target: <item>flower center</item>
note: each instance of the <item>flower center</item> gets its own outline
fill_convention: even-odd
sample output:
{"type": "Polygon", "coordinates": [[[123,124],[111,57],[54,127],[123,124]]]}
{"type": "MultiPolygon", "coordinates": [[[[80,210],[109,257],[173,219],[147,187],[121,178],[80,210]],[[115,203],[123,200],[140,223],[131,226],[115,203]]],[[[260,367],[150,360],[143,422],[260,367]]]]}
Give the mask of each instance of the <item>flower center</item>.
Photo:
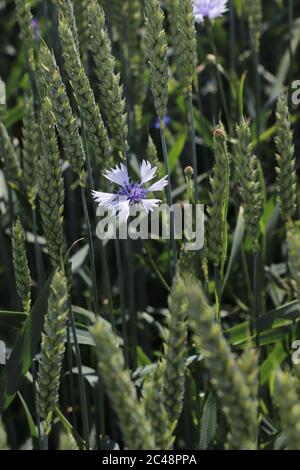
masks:
{"type": "Polygon", "coordinates": [[[118,194],[123,195],[121,196],[126,196],[130,204],[138,204],[141,200],[145,198],[147,194],[147,190],[142,187],[141,184],[135,183],[130,183],[125,186],[119,189],[118,194]]]}

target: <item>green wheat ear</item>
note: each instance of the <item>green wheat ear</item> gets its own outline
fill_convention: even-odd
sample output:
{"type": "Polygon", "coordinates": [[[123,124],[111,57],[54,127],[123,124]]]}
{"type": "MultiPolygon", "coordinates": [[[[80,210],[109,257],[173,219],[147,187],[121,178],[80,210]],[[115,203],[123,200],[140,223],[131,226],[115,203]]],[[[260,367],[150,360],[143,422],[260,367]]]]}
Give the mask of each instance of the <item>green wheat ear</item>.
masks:
{"type": "Polygon", "coordinates": [[[120,82],[120,75],[115,72],[115,59],[112,54],[111,49],[111,44],[105,22],[105,16],[104,11],[100,6],[96,0],[90,0],[88,9],[91,35],[90,46],[92,50],[95,63],[95,72],[97,76],[101,101],[104,112],[113,141],[114,147],[124,159],[128,148],[127,139],[128,130],[127,123],[127,115],[125,109],[125,101],[123,97],[123,88],[120,82]]]}
{"type": "Polygon", "coordinates": [[[262,214],[262,197],[261,186],[258,167],[258,161],[252,152],[252,143],[250,127],[247,121],[243,118],[240,125],[236,127],[235,160],[240,186],[240,190],[244,206],[244,210],[245,228],[251,244],[252,251],[257,252],[259,248],[260,222],[262,214]]]}
{"type": "Polygon", "coordinates": [[[164,362],[158,362],[155,368],[146,380],[143,386],[143,398],[146,414],[151,423],[153,431],[155,435],[155,440],[158,447],[163,450],[167,450],[171,449],[175,438],[173,435],[175,424],[171,425],[169,419],[168,413],[163,402],[163,384],[164,362]]]}
{"type": "Polygon", "coordinates": [[[27,51],[29,64],[32,70],[36,69],[34,53],[34,43],[35,41],[34,36],[34,32],[32,27],[32,23],[33,17],[31,11],[31,0],[15,0],[17,15],[17,19],[20,27],[21,33],[25,43],[27,51]]]}
{"type": "Polygon", "coordinates": [[[94,157],[94,161],[102,168],[111,162],[112,152],[106,129],[103,122],[98,105],[95,100],[94,94],[81,62],[78,50],[68,23],[61,14],[59,20],[59,34],[66,70],[69,77],[80,112],[82,118],[85,124],[87,137],[91,145],[94,157]]]}
{"type": "Polygon", "coordinates": [[[22,302],[23,308],[25,313],[28,314],[30,313],[31,303],[31,279],[26,252],[25,243],[25,236],[23,228],[19,218],[18,218],[12,228],[12,240],[13,260],[15,275],[17,290],[19,296],[22,302]]]}
{"type": "Polygon", "coordinates": [[[223,412],[230,426],[230,432],[228,438],[228,445],[230,449],[241,450],[253,450],[256,448],[257,432],[257,398],[252,396],[254,387],[249,387],[244,375],[248,369],[248,364],[245,358],[241,369],[228,344],[222,333],[220,324],[214,321],[215,314],[214,309],[209,306],[206,299],[201,285],[192,279],[191,276],[186,276],[185,279],[191,325],[196,341],[200,346],[205,358],[205,363],[211,374],[213,384],[222,406],[223,412]]]}
{"type": "Polygon", "coordinates": [[[111,326],[103,320],[98,320],[91,330],[92,335],[95,340],[99,366],[109,398],[117,415],[125,444],[130,449],[143,449],[148,450],[156,448],[155,444],[153,431],[150,422],[146,417],[144,404],[138,401],[135,387],[130,377],[129,371],[125,369],[125,364],[124,357],[117,338],[113,332],[111,326]]]}
{"type": "MultiPolygon", "coordinates": [[[[63,16],[71,31],[76,47],[76,48],[79,52],[79,47],[78,34],[75,16],[74,13],[74,8],[72,0],[54,0],[58,7],[59,13],[63,16]]],[[[79,3],[79,0],[76,0],[78,1],[73,3],[79,3]]]]}
{"type": "Polygon", "coordinates": [[[88,57],[89,31],[88,7],[91,0],[75,0],[73,3],[74,13],[77,27],[77,31],[79,43],[79,47],[83,63],[87,65],[88,57]]]}
{"type": "Polygon", "coordinates": [[[285,221],[292,219],[296,212],[297,206],[297,182],[296,169],[295,150],[293,142],[293,134],[291,126],[291,119],[287,104],[286,97],[281,96],[277,102],[276,119],[276,131],[275,142],[277,150],[277,166],[276,170],[277,174],[277,185],[278,197],[282,215],[285,221]]]}
{"type": "Polygon", "coordinates": [[[169,297],[169,308],[170,312],[169,321],[169,329],[166,341],[166,356],[163,375],[163,402],[168,414],[170,423],[176,425],[182,411],[183,401],[187,352],[187,306],[185,292],[185,287],[182,280],[178,274],[176,274],[171,293],[169,297]]]}
{"type": "Polygon", "coordinates": [[[85,159],[84,151],[76,119],[73,115],[69,99],[54,56],[50,51],[46,45],[41,45],[41,71],[44,79],[47,85],[47,91],[51,99],[58,129],[62,142],[66,158],[69,162],[72,170],[78,177],[82,181],[81,175],[84,167],[85,159]]]}
{"type": "Polygon", "coordinates": [[[192,0],[181,0],[179,8],[177,13],[178,17],[177,21],[178,29],[178,36],[175,53],[178,55],[179,76],[182,83],[188,92],[191,92],[196,68],[196,58],[197,54],[196,49],[196,36],[195,21],[193,13],[192,4],[192,0]]]}
{"type": "Polygon", "coordinates": [[[167,113],[168,93],[168,80],[169,76],[168,67],[166,34],[163,26],[164,20],[164,14],[160,7],[159,0],[145,0],[146,39],[146,49],[149,62],[149,66],[151,81],[151,88],[156,112],[160,119],[163,119],[167,113]]]}
{"type": "Polygon", "coordinates": [[[221,271],[223,271],[227,250],[227,218],[229,194],[229,181],[230,173],[229,164],[230,160],[227,145],[227,136],[223,125],[222,124],[215,129],[214,136],[215,162],[213,170],[213,176],[210,181],[211,185],[210,198],[210,203],[208,211],[209,215],[207,233],[209,234],[208,243],[209,248],[208,253],[209,257],[214,264],[221,267],[221,271]]]}
{"type": "Polygon", "coordinates": [[[43,154],[38,164],[38,186],[39,204],[44,233],[51,262],[54,268],[61,265],[61,261],[65,254],[65,249],[63,229],[64,189],[59,151],[58,149],[55,130],[55,118],[49,98],[45,98],[42,104],[41,113],[43,154]]]}
{"type": "Polygon", "coordinates": [[[300,450],[300,396],[297,392],[297,381],[290,373],[279,370],[276,375],[275,388],[275,394],[279,407],[279,411],[282,427],[286,437],[289,450],[300,450]]]}
{"type": "Polygon", "coordinates": [[[66,325],[68,313],[68,291],[66,278],[62,272],[56,270],[50,288],[50,294],[47,313],[45,317],[44,330],[42,337],[41,354],[39,362],[39,367],[37,383],[37,403],[39,415],[43,419],[42,427],[44,436],[50,434],[54,408],[59,398],[59,388],[62,363],[65,349],[66,331],[66,325]]]}
{"type": "Polygon", "coordinates": [[[23,150],[22,154],[23,158],[23,177],[28,199],[31,206],[35,209],[37,190],[37,161],[41,153],[41,135],[39,126],[35,115],[33,103],[33,98],[31,96],[25,100],[25,107],[24,112],[22,134],[23,132],[23,150]]]}

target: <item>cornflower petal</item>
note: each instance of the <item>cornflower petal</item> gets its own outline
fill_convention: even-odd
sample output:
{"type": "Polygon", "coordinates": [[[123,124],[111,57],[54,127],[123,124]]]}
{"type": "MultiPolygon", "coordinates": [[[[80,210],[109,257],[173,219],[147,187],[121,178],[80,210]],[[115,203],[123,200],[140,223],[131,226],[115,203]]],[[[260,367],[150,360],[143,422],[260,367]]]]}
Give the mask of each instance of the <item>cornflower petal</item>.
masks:
{"type": "Polygon", "coordinates": [[[106,171],[103,175],[104,177],[112,182],[117,184],[120,186],[125,186],[130,183],[129,182],[129,178],[127,169],[125,165],[121,163],[119,168],[117,165],[116,168],[111,170],[106,170],[106,171]]]}
{"type": "Polygon", "coordinates": [[[110,193],[104,192],[94,191],[93,189],[92,194],[92,195],[95,201],[100,204],[103,205],[109,205],[119,197],[117,194],[110,193]]]}
{"type": "Polygon", "coordinates": [[[152,212],[157,205],[162,201],[158,199],[143,199],[142,198],[141,203],[143,207],[146,212],[147,213],[152,212]]]}
{"type": "Polygon", "coordinates": [[[149,181],[154,178],[155,175],[157,170],[157,167],[152,167],[150,163],[147,161],[143,160],[143,161],[140,167],[141,184],[143,184],[149,181]]]}
{"type": "Polygon", "coordinates": [[[168,183],[168,176],[165,176],[159,180],[151,185],[147,190],[148,192],[157,191],[161,191],[168,183]]]}

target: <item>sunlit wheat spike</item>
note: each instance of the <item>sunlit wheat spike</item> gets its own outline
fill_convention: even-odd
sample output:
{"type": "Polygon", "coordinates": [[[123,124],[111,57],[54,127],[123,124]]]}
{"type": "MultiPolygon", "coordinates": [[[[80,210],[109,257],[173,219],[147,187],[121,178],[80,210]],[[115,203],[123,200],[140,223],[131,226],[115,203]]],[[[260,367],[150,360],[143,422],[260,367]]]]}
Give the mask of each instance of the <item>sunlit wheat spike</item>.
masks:
{"type": "Polygon", "coordinates": [[[15,150],[13,146],[5,126],[1,121],[0,124],[0,161],[4,167],[6,178],[11,187],[16,189],[20,189],[23,187],[21,166],[15,150]]]}
{"type": "Polygon", "coordinates": [[[60,157],[56,139],[55,126],[55,118],[49,98],[45,98],[41,111],[43,154],[38,164],[38,185],[39,205],[42,221],[44,233],[46,239],[49,256],[53,267],[60,266],[65,253],[63,226],[64,194],[64,189],[60,157]]]}
{"type": "Polygon", "coordinates": [[[24,312],[27,314],[29,314],[31,306],[31,277],[26,253],[25,242],[25,236],[24,231],[19,218],[18,218],[12,228],[12,244],[13,260],[16,284],[18,294],[23,306],[24,312]]]}
{"type": "Polygon", "coordinates": [[[193,281],[189,275],[185,276],[187,296],[189,303],[188,307],[191,321],[191,326],[195,336],[195,340],[200,342],[200,346],[205,358],[205,363],[211,374],[214,387],[222,405],[223,412],[227,419],[230,426],[230,432],[228,436],[228,442],[229,448],[237,450],[253,450],[256,448],[257,430],[257,401],[252,399],[251,392],[247,384],[243,373],[239,367],[237,362],[227,342],[222,333],[220,324],[214,321],[215,314],[214,309],[209,306],[205,297],[202,287],[197,281],[193,281]]]}
{"type": "Polygon", "coordinates": [[[156,112],[160,119],[163,119],[167,113],[168,93],[168,82],[169,74],[168,70],[167,49],[166,35],[163,24],[164,22],[164,14],[160,7],[160,4],[158,0],[145,0],[146,37],[146,49],[149,62],[149,66],[151,81],[151,88],[156,112]]]}
{"type": "Polygon", "coordinates": [[[178,43],[178,22],[180,10],[179,5],[179,0],[166,0],[166,7],[168,12],[169,26],[170,28],[171,42],[174,50],[175,56],[176,54],[178,43]]]}
{"type": "Polygon", "coordinates": [[[128,147],[127,140],[128,129],[127,124],[127,115],[125,109],[125,101],[123,97],[123,88],[120,82],[120,76],[115,70],[115,59],[112,54],[111,49],[111,44],[105,22],[105,13],[96,0],[91,0],[88,8],[91,34],[90,45],[92,50],[95,63],[95,70],[98,80],[101,102],[111,135],[115,150],[124,158],[128,147]]]}
{"type": "Polygon", "coordinates": [[[74,0],[73,3],[74,12],[76,21],[78,38],[79,42],[79,46],[83,63],[86,64],[88,59],[88,45],[89,41],[88,8],[90,1],[88,0],[74,0]]]}
{"type": "Polygon", "coordinates": [[[37,191],[37,162],[41,154],[41,134],[39,125],[35,115],[33,103],[33,98],[31,97],[25,99],[25,104],[23,120],[23,126],[22,130],[23,136],[22,142],[23,146],[22,156],[23,172],[23,178],[29,202],[32,207],[35,208],[37,191]]]}
{"type": "MultiPolygon", "coordinates": [[[[54,0],[57,5],[58,5],[58,9],[61,14],[64,18],[68,25],[71,31],[77,50],[79,51],[79,47],[78,34],[75,16],[74,13],[74,6],[72,0],[54,0]]],[[[76,4],[80,2],[80,0],[76,0],[76,4]]]]}
{"type": "Polygon", "coordinates": [[[96,348],[99,364],[99,369],[102,374],[107,393],[110,399],[119,421],[119,425],[122,432],[124,443],[131,449],[155,449],[154,434],[149,421],[146,417],[144,404],[138,401],[137,394],[133,383],[130,377],[129,371],[125,369],[125,364],[124,357],[117,338],[112,331],[111,326],[102,320],[98,320],[91,330],[91,332],[96,343],[96,348]]]}
{"type": "Polygon", "coordinates": [[[143,399],[147,416],[151,423],[157,446],[161,449],[167,450],[171,448],[175,438],[173,435],[174,424],[171,425],[168,414],[163,402],[163,395],[162,391],[163,387],[163,375],[164,367],[163,362],[158,362],[155,369],[146,380],[143,387],[143,399]]]}
{"type": "Polygon", "coordinates": [[[22,36],[25,42],[28,56],[28,60],[31,68],[33,71],[36,68],[34,54],[34,32],[32,26],[33,17],[31,11],[31,0],[15,0],[17,14],[17,18],[20,28],[22,36]]]}
{"type": "Polygon", "coordinates": [[[42,337],[41,352],[37,383],[37,403],[39,415],[43,421],[42,426],[43,434],[46,435],[50,434],[54,408],[59,398],[59,390],[61,369],[65,349],[66,331],[66,325],[68,313],[68,299],[67,282],[62,271],[56,271],[50,286],[50,294],[47,313],[45,317],[44,327],[42,337]]]}
{"type": "Polygon", "coordinates": [[[185,294],[185,287],[178,273],[174,280],[171,293],[169,297],[169,308],[170,312],[169,323],[169,330],[166,342],[166,357],[163,376],[163,398],[165,407],[168,413],[170,423],[177,424],[179,418],[182,410],[185,379],[185,364],[187,356],[187,306],[185,294]]]}
{"type": "Polygon", "coordinates": [[[258,53],[260,49],[260,45],[262,25],[262,0],[248,0],[244,3],[245,7],[246,15],[247,15],[251,32],[252,39],[255,51],[258,53]]]}
{"type": "Polygon", "coordinates": [[[177,49],[175,52],[178,56],[179,72],[180,80],[189,93],[192,89],[192,85],[196,67],[196,34],[195,23],[192,6],[192,0],[181,0],[178,13],[177,25],[178,27],[178,37],[176,45],[177,49]]]}
{"type": "Polygon", "coordinates": [[[252,150],[252,141],[250,128],[248,122],[243,118],[240,125],[236,127],[236,141],[234,150],[240,186],[240,190],[243,202],[244,208],[245,229],[251,243],[252,251],[259,251],[260,220],[262,215],[262,196],[261,185],[258,166],[258,161],[252,150]]]}
{"type": "Polygon", "coordinates": [[[276,114],[276,132],[275,141],[277,152],[277,166],[276,170],[277,174],[277,185],[278,197],[282,215],[285,221],[292,219],[296,212],[297,206],[297,180],[296,169],[295,150],[293,140],[293,132],[291,126],[291,119],[285,95],[278,98],[276,114]]]}
{"type": "Polygon", "coordinates": [[[295,378],[290,373],[279,370],[276,375],[275,388],[275,394],[279,407],[279,411],[282,427],[287,440],[287,445],[289,450],[300,450],[300,405],[299,401],[300,397],[297,392],[297,386],[295,378]]]}
{"type": "Polygon", "coordinates": [[[108,165],[111,160],[112,154],[111,146],[108,138],[107,131],[102,119],[98,105],[96,104],[93,92],[81,62],[71,30],[67,22],[61,14],[59,20],[59,33],[66,70],[70,79],[73,90],[77,101],[81,116],[84,121],[88,139],[92,147],[92,154],[97,165],[102,168],[108,165]]]}
{"type": "Polygon", "coordinates": [[[47,84],[47,91],[50,97],[55,115],[58,129],[63,145],[66,158],[69,162],[74,173],[80,178],[84,165],[85,157],[82,143],[76,119],[73,115],[71,107],[64,83],[63,82],[54,56],[50,51],[47,46],[42,45],[41,50],[41,69],[44,79],[47,84]]]}
{"type": "Polygon", "coordinates": [[[215,265],[223,267],[225,261],[227,249],[227,220],[229,189],[229,179],[230,175],[229,162],[229,155],[227,147],[227,138],[225,130],[222,124],[215,129],[214,136],[214,147],[215,163],[213,169],[213,175],[210,181],[211,185],[210,196],[210,202],[208,210],[209,214],[207,227],[208,239],[208,256],[215,265]]]}
{"type": "Polygon", "coordinates": [[[241,370],[244,375],[245,380],[250,392],[251,398],[254,404],[256,402],[258,408],[258,402],[257,398],[258,396],[259,374],[259,365],[258,361],[259,355],[255,349],[251,349],[251,342],[248,347],[238,359],[238,364],[241,370]]]}

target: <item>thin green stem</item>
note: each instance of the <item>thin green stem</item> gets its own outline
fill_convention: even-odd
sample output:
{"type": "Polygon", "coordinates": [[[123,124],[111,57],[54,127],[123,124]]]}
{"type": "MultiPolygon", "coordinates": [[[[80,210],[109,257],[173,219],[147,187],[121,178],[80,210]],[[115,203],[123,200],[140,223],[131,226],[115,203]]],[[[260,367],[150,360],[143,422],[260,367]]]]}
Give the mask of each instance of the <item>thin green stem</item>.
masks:
{"type": "Polygon", "coordinates": [[[89,425],[88,412],[86,391],[84,381],[80,349],[77,336],[75,321],[71,303],[69,299],[69,319],[71,326],[72,333],[74,346],[75,350],[76,361],[78,370],[79,392],[82,418],[83,428],[83,433],[87,451],[90,447],[89,442],[89,425]]]}
{"type": "Polygon", "coordinates": [[[68,320],[67,329],[67,366],[69,373],[68,375],[69,379],[69,390],[71,403],[72,411],[73,423],[72,423],[75,428],[77,428],[77,420],[76,409],[74,392],[75,388],[74,386],[73,367],[72,348],[71,339],[70,328],[70,323],[68,320]]]}
{"type": "Polygon", "coordinates": [[[35,207],[32,207],[32,226],[33,230],[34,242],[35,257],[37,273],[37,284],[39,291],[44,283],[44,273],[43,264],[40,247],[38,241],[37,224],[36,215],[36,211],[35,207]]]}
{"type": "Polygon", "coordinates": [[[260,114],[261,102],[261,83],[259,71],[259,52],[258,52],[254,49],[254,45],[252,43],[252,48],[253,64],[255,76],[255,98],[256,120],[256,126],[257,148],[257,155],[259,158],[260,154],[260,144],[261,122],[260,114]]]}
{"type": "Polygon", "coordinates": [[[226,98],[223,82],[219,68],[219,63],[217,50],[214,39],[212,25],[209,23],[207,27],[210,43],[213,53],[215,57],[215,65],[218,84],[219,90],[220,91],[223,108],[225,115],[230,135],[232,135],[233,130],[232,127],[229,111],[226,98]]]}
{"type": "Polygon", "coordinates": [[[235,2],[234,0],[230,0],[229,7],[229,11],[230,31],[230,64],[231,72],[235,74],[236,68],[236,54],[235,56],[236,50],[236,40],[235,35],[236,31],[235,18],[235,2]]]}
{"type": "Polygon", "coordinates": [[[37,426],[39,449],[43,448],[42,447],[42,441],[41,426],[40,417],[38,412],[37,401],[37,395],[36,378],[36,374],[35,359],[33,359],[31,364],[32,376],[33,392],[35,408],[37,426]]]}
{"type": "Polygon", "coordinates": [[[157,277],[161,283],[164,288],[169,292],[171,292],[171,289],[161,273],[158,267],[153,258],[152,254],[148,245],[143,239],[142,241],[143,247],[144,247],[149,259],[151,265],[157,277]]]}
{"type": "Polygon", "coordinates": [[[93,293],[94,301],[94,306],[96,315],[99,316],[100,312],[99,303],[98,287],[97,282],[96,270],[94,250],[92,233],[91,228],[88,211],[85,193],[84,189],[81,185],[81,196],[83,209],[84,213],[85,221],[87,228],[88,236],[89,250],[89,254],[90,262],[92,273],[93,293]]]}
{"type": "Polygon", "coordinates": [[[261,312],[260,305],[260,291],[259,268],[259,256],[257,252],[253,252],[253,279],[254,301],[254,329],[256,336],[256,347],[259,348],[260,346],[260,335],[257,326],[257,322],[261,312]]]}
{"type": "Polygon", "coordinates": [[[195,132],[195,126],[194,113],[193,104],[192,91],[189,91],[188,94],[189,105],[190,117],[190,135],[192,151],[192,158],[194,174],[194,183],[195,197],[196,201],[198,201],[199,193],[197,181],[198,172],[197,155],[196,143],[195,132]]]}
{"type": "Polygon", "coordinates": [[[120,306],[122,321],[122,332],[124,343],[124,354],[126,367],[129,367],[128,340],[127,328],[126,313],[125,301],[124,290],[124,286],[123,265],[121,255],[120,247],[120,243],[119,239],[115,239],[115,249],[117,266],[118,278],[119,289],[120,295],[120,306]]]}
{"type": "Polygon", "coordinates": [[[222,290],[221,286],[219,270],[219,266],[218,265],[214,265],[214,280],[215,288],[216,308],[216,321],[219,322],[220,322],[221,301],[222,290]]]}
{"type": "Polygon", "coordinates": [[[160,133],[162,149],[166,174],[168,177],[168,184],[166,188],[167,201],[169,206],[170,212],[170,229],[171,243],[173,258],[173,268],[175,268],[177,261],[177,249],[175,237],[175,232],[174,213],[172,209],[173,204],[172,195],[170,175],[168,155],[165,137],[164,128],[164,121],[160,118],[160,133]]]}
{"type": "Polygon", "coordinates": [[[294,0],[289,0],[288,25],[289,23],[289,48],[290,58],[289,77],[289,82],[291,87],[292,81],[292,70],[294,54],[293,51],[293,43],[292,45],[293,39],[293,30],[294,10],[294,0]]]}

